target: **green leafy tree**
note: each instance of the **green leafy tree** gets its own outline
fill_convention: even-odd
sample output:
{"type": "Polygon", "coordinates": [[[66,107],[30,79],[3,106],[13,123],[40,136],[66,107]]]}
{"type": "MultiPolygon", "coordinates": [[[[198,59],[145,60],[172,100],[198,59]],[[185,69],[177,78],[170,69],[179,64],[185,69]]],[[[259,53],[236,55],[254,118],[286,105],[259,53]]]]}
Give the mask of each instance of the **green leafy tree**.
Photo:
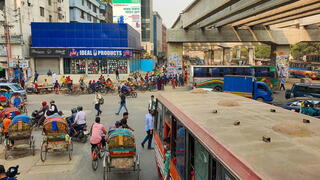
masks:
{"type": "Polygon", "coordinates": [[[291,45],[291,55],[292,55],[294,59],[298,60],[303,58],[303,56],[313,54],[320,54],[320,43],[318,42],[301,42],[294,45],[291,45]]]}
{"type": "Polygon", "coordinates": [[[257,45],[259,46],[255,46],[255,55],[257,58],[261,58],[265,59],[270,58],[271,48],[270,46],[264,45],[257,45]]]}

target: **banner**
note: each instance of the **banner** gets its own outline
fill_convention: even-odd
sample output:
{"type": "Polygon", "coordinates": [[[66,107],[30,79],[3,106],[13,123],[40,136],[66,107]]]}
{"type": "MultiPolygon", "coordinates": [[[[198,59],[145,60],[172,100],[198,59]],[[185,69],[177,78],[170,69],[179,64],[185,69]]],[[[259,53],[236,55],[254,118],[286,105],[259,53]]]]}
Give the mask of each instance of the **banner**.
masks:
{"type": "Polygon", "coordinates": [[[67,56],[70,57],[74,58],[79,57],[103,57],[120,58],[129,58],[133,56],[133,50],[129,49],[103,49],[85,48],[71,48],[73,49],[69,49],[68,52],[67,56]]]}
{"type": "Polygon", "coordinates": [[[140,33],[141,33],[141,1],[139,0],[113,0],[113,23],[124,24],[124,23],[128,24],[140,33]]]}

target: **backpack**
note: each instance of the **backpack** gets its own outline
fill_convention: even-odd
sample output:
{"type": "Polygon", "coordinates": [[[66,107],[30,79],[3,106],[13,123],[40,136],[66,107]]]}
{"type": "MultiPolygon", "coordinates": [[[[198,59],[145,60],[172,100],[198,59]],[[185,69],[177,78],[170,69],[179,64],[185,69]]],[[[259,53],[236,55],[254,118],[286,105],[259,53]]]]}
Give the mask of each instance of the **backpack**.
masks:
{"type": "Polygon", "coordinates": [[[99,100],[99,104],[102,104],[100,105],[104,104],[104,99],[101,97],[99,100]]]}

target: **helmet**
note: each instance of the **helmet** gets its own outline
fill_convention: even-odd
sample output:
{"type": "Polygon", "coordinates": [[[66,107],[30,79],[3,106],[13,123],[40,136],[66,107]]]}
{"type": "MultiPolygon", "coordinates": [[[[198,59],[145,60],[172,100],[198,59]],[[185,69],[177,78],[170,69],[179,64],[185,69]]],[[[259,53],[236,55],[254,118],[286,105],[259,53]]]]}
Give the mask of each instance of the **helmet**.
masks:
{"type": "Polygon", "coordinates": [[[83,107],[82,106],[78,106],[77,109],[78,111],[82,111],[83,109],[83,107]]]}
{"type": "Polygon", "coordinates": [[[47,105],[47,103],[48,102],[44,101],[42,103],[43,106],[47,105]]]}
{"type": "Polygon", "coordinates": [[[0,105],[0,110],[3,110],[4,109],[3,106],[0,105]]]}
{"type": "Polygon", "coordinates": [[[71,111],[72,113],[76,113],[77,112],[77,108],[73,108],[71,111]]]}

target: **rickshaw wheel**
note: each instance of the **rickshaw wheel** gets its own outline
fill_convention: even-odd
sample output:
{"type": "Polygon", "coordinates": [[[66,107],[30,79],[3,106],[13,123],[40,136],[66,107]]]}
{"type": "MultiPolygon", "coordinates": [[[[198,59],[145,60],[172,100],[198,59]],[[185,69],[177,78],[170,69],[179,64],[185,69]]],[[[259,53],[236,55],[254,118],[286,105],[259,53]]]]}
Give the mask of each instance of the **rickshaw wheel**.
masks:
{"type": "Polygon", "coordinates": [[[73,146],[73,144],[71,140],[69,140],[68,147],[69,160],[72,160],[73,146]]]}
{"type": "Polygon", "coordinates": [[[137,92],[133,92],[133,98],[137,98],[137,92]]]}
{"type": "Polygon", "coordinates": [[[47,153],[47,146],[45,140],[42,144],[41,148],[41,152],[40,157],[41,155],[41,160],[43,163],[46,159],[47,153]]]}

